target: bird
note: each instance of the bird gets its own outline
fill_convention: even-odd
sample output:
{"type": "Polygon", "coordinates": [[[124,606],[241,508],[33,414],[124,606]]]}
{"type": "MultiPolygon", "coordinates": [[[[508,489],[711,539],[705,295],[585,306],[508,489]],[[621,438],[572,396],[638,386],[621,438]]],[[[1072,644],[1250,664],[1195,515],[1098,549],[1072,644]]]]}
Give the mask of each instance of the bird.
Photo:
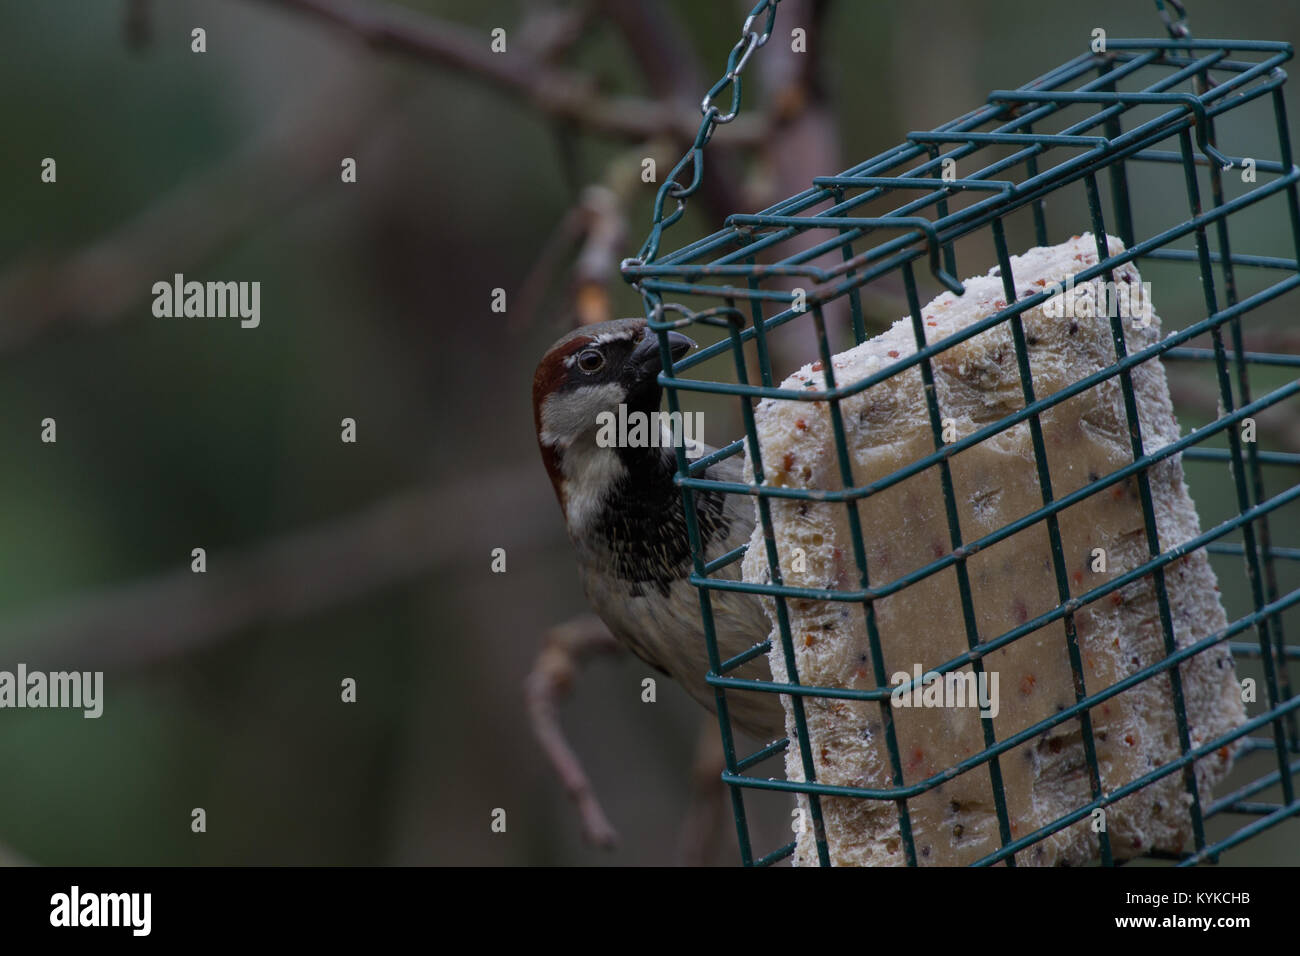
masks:
{"type": "MultiPolygon", "coordinates": [[[[538,444],[576,554],[579,577],[589,603],[617,640],[645,663],[676,680],[694,700],[714,711],[715,692],[705,679],[709,664],[698,590],[688,580],[693,567],[681,489],[674,483],[678,462],[671,440],[612,443],[601,439],[601,426],[613,416],[643,413],[653,422],[663,400],[658,378],[662,368],[658,337],[643,318],[624,318],[579,327],[554,343],[538,364],[533,381],[533,411],[538,444]]],[[[709,562],[749,542],[755,523],[754,506],[747,496],[697,489],[694,498],[704,559],[709,562]]],[[[759,598],[751,593],[713,589],[711,603],[719,655],[724,661],[768,639],[772,627],[759,598]]],[[[784,715],[776,693],[728,692],[728,714],[737,726],[759,740],[770,741],[784,736],[784,715]]],[[[743,482],[741,461],[734,457],[711,464],[702,477],[716,481],[743,482]]],[[[762,655],[727,675],[770,681],[762,655]]],[[[696,343],[678,331],[666,333],[673,362],[683,357],[696,343]]],[[[713,573],[714,578],[739,579],[739,560],[713,573]]]]}

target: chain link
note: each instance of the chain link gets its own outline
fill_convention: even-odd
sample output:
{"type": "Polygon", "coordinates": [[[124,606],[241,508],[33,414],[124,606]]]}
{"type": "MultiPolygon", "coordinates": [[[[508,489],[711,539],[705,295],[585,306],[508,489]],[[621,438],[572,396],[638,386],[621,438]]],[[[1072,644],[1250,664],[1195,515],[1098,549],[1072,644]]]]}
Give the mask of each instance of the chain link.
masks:
{"type": "Polygon", "coordinates": [[[1187,12],[1181,0],[1155,0],[1156,6],[1170,36],[1174,40],[1191,38],[1187,12]],[[1176,13],[1177,19],[1166,9],[1166,5],[1176,13]]]}
{"type": "Polygon", "coordinates": [[[703,117],[694,142],[674,167],[657,193],[653,210],[651,232],[635,258],[624,259],[623,268],[653,262],[659,252],[663,232],[679,220],[685,213],[687,199],[697,191],[703,179],[703,149],[711,139],[718,126],[732,122],[740,112],[742,99],[742,73],[754,51],[765,44],[770,38],[780,0],[759,0],[744,22],[740,38],[729,53],[725,73],[706,93],[700,106],[703,117]],[[724,113],[715,101],[729,89],[732,93],[729,111],[724,113]],[[676,199],[676,208],[670,213],[664,214],[668,198],[676,199]],[[690,181],[684,184],[678,178],[690,165],[690,181]],[[757,22],[766,13],[766,17],[761,35],[755,28],[757,22]]]}

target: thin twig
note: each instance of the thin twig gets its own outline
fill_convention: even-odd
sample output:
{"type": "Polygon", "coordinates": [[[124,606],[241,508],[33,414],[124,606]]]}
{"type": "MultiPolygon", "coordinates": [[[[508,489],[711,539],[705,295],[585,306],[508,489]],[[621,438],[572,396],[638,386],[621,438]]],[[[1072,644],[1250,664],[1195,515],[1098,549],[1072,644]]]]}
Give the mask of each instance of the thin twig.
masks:
{"type": "Polygon", "coordinates": [[[601,185],[585,189],[580,207],[583,212],[585,227],[585,237],[573,269],[573,287],[576,316],[580,324],[596,324],[613,318],[609,286],[617,271],[626,240],[626,225],[620,200],[614,191],[601,185]]]}
{"type": "Polygon", "coordinates": [[[582,241],[572,269],[573,324],[584,325],[600,323],[613,317],[609,287],[612,279],[617,276],[617,265],[625,247],[626,225],[621,199],[612,188],[593,184],[585,189],[577,205],[570,209],[541,247],[537,260],[525,278],[508,321],[508,329],[514,334],[528,327],[536,317],[545,293],[560,270],[561,261],[576,242],[582,241]]]}
{"type": "Polygon", "coordinates": [[[542,648],[525,683],[525,694],[531,722],[538,741],[569,796],[579,811],[584,838],[593,845],[608,849],[617,845],[618,835],[605,813],[578,756],[569,744],[559,721],[559,704],[569,693],[580,668],[589,657],[620,652],[621,647],[600,619],[592,615],[583,615],[551,628],[545,635],[542,648]]]}
{"type": "Polygon", "coordinates": [[[541,244],[536,259],[522,282],[507,320],[507,329],[512,334],[517,334],[530,327],[536,317],[546,293],[561,268],[561,263],[581,236],[584,228],[584,217],[579,206],[568,210],[541,244]]]}

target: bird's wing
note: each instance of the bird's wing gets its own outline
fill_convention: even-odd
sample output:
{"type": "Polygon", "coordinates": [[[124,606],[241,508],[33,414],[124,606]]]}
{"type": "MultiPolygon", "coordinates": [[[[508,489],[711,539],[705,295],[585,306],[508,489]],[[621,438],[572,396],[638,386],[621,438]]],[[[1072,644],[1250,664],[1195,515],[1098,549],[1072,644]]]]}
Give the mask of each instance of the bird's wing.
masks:
{"type": "MultiPolygon", "coordinates": [[[[717,542],[710,548],[707,556],[709,560],[748,543],[755,523],[755,512],[754,499],[747,495],[737,494],[725,494],[723,503],[729,526],[725,539],[717,542]]],[[[738,454],[711,465],[705,472],[705,478],[722,482],[745,483],[743,457],[738,454]]],[[[726,570],[735,570],[734,577],[739,577],[740,564],[738,560],[726,570]]],[[[713,450],[706,447],[704,454],[711,454],[713,450]]],[[[725,574],[728,578],[733,574],[725,574]]]]}

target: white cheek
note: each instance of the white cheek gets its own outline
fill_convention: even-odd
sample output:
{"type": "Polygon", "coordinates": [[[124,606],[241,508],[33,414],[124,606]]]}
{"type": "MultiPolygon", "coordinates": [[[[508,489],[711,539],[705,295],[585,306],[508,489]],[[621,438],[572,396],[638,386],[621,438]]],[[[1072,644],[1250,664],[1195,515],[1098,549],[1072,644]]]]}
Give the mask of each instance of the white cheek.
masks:
{"type": "Polygon", "coordinates": [[[541,408],[542,443],[565,448],[576,438],[585,433],[594,431],[598,427],[597,416],[601,411],[616,411],[617,405],[625,396],[623,388],[616,384],[580,387],[563,393],[553,394],[546,399],[541,408]]]}
{"type": "Polygon", "coordinates": [[[570,447],[562,459],[563,488],[567,521],[573,533],[582,533],[599,516],[606,497],[616,482],[627,473],[615,449],[583,444],[570,447]]]}

